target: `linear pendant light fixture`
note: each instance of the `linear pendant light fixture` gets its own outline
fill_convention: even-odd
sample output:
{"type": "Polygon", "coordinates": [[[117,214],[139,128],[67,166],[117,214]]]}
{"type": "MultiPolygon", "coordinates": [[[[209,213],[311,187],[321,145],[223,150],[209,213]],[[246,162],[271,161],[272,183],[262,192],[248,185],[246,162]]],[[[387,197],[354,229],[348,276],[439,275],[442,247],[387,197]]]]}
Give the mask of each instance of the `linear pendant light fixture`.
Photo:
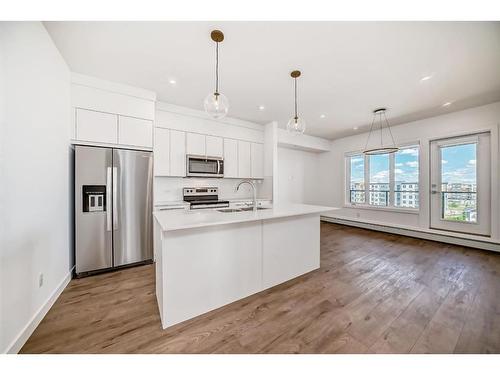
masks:
{"type": "Polygon", "coordinates": [[[301,76],[301,72],[297,70],[293,70],[290,74],[294,81],[294,116],[288,121],[287,126],[287,131],[293,134],[303,134],[305,130],[306,126],[304,119],[298,116],[297,105],[297,78],[301,76]]]}
{"type": "Polygon", "coordinates": [[[218,30],[213,30],[211,33],[211,38],[216,44],[216,57],[215,88],[215,92],[210,94],[205,98],[204,103],[204,107],[207,114],[211,117],[215,119],[220,119],[224,118],[227,114],[229,109],[229,102],[226,96],[219,92],[219,43],[224,40],[224,35],[222,31],[218,30]]]}
{"type": "Polygon", "coordinates": [[[373,155],[388,154],[397,152],[399,149],[396,145],[391,131],[389,123],[386,116],[386,108],[378,108],[373,111],[373,118],[370,130],[363,153],[367,155],[373,155]],[[380,144],[380,146],[376,147],[368,148],[371,135],[372,135],[373,129],[376,122],[377,116],[379,117],[380,144]],[[383,132],[384,122],[385,122],[388,132],[391,138],[392,144],[384,146],[383,139],[383,132]]]}

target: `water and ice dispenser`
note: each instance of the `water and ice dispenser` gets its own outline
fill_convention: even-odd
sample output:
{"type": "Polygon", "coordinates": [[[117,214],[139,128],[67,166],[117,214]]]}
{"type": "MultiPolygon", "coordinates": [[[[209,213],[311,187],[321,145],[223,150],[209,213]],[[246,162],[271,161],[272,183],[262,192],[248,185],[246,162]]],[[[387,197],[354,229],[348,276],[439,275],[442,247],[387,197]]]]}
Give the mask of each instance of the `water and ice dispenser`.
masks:
{"type": "Polygon", "coordinates": [[[83,205],[82,212],[102,212],[106,211],[106,185],[83,185],[82,188],[83,200],[82,198],[83,205]]]}

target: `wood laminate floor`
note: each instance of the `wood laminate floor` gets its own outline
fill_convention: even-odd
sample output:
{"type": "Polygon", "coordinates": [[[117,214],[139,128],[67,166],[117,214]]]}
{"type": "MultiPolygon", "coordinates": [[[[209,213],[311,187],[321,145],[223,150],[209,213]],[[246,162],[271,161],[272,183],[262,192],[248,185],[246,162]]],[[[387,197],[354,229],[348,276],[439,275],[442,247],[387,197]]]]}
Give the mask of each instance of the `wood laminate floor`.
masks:
{"type": "Polygon", "coordinates": [[[484,251],[326,223],[321,223],[321,268],[308,274],[168,329],[162,331],[154,291],[154,266],[149,265],[83,279],[73,279],[22,349],[21,353],[500,353],[500,254],[484,251]]]}

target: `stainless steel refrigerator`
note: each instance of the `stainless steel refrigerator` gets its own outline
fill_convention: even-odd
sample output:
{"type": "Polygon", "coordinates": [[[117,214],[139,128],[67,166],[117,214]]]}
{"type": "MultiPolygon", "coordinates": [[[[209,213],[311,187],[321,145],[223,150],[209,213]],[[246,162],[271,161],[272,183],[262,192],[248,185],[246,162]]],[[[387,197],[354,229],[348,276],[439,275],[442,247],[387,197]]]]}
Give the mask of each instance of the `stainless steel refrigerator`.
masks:
{"type": "Polygon", "coordinates": [[[153,161],[151,152],[84,146],[75,146],[75,256],[77,277],[101,271],[152,260],[153,255],[152,244],[153,239],[152,224],[152,193],[153,161]]]}

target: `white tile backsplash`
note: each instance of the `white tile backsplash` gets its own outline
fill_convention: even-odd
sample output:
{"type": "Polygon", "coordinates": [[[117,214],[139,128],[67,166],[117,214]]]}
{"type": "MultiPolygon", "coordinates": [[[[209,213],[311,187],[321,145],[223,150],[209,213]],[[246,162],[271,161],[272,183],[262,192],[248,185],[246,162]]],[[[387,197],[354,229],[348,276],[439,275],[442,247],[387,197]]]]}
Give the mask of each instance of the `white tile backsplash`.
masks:
{"type": "MultiPolygon", "coordinates": [[[[237,193],[234,189],[242,179],[219,179],[209,178],[205,179],[201,178],[187,178],[165,177],[155,177],[154,192],[154,201],[157,202],[181,201],[183,199],[182,190],[185,187],[219,187],[219,198],[231,200],[234,199],[243,199],[252,198],[252,190],[247,184],[242,186],[237,193]]],[[[258,199],[272,199],[272,178],[269,177],[262,180],[254,180],[257,188],[257,195],[258,199]]]]}

